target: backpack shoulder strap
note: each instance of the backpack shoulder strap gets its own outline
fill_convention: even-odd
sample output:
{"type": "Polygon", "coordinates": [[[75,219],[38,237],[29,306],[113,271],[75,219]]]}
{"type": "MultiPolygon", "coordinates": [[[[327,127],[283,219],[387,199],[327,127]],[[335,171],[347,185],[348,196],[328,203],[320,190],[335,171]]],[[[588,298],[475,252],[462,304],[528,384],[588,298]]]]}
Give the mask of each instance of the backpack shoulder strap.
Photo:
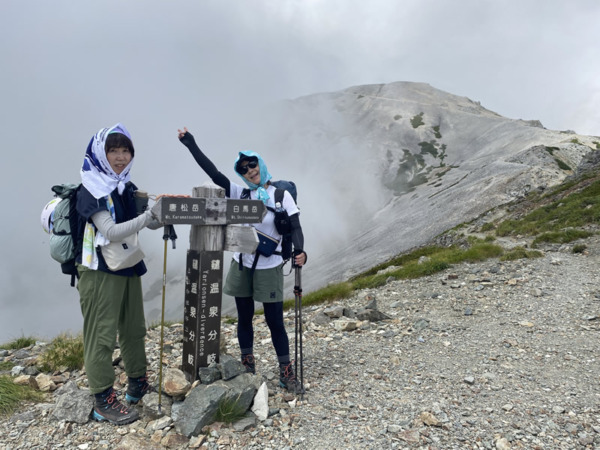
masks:
{"type": "Polygon", "coordinates": [[[285,190],[280,188],[276,188],[275,193],[275,203],[279,202],[279,203],[283,204],[283,199],[285,191],[285,190]]]}

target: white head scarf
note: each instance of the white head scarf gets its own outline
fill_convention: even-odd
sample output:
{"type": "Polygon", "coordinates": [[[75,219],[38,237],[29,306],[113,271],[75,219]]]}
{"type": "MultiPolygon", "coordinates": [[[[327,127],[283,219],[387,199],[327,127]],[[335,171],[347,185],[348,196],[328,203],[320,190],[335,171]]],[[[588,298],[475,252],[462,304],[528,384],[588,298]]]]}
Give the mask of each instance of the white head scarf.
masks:
{"type": "Polygon", "coordinates": [[[131,140],[130,134],[122,124],[119,123],[110,128],[103,128],[96,133],[91,140],[87,148],[83,164],[80,172],[83,186],[97,199],[108,196],[116,188],[118,188],[118,193],[122,194],[126,183],[130,180],[130,172],[134,158],[132,157],[131,161],[120,174],[116,174],[112,169],[106,157],[105,145],[107,136],[112,133],[120,133],[126,136],[131,140]]]}

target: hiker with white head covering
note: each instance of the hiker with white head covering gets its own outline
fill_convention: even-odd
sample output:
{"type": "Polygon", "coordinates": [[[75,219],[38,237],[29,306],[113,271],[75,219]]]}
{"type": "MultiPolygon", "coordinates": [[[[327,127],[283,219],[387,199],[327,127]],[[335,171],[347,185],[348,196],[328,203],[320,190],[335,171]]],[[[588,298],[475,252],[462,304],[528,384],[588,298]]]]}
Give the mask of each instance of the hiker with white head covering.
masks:
{"type": "Polygon", "coordinates": [[[113,388],[115,378],[112,357],[118,335],[121,354],[129,381],[126,398],[129,403],[137,403],[151,388],[147,379],[145,345],[146,326],[143,305],[141,277],[147,270],[143,260],[143,253],[135,246],[138,231],[146,227],[157,230],[161,225],[151,210],[138,211],[135,198],[136,187],[130,180],[130,172],[134,159],[134,149],[129,132],[120,123],[110,128],[103,128],[93,136],[87,148],[81,171],[82,185],[78,193],[76,208],[80,218],[79,225],[82,244],[77,257],[79,279],[78,286],[81,310],[83,315],[84,362],[90,390],[95,396],[93,418],[100,421],[108,421],[119,425],[133,422],[139,418],[139,413],[117,399],[117,393],[113,388]]]}
{"type": "MultiPolygon", "coordinates": [[[[254,336],[253,329],[254,301],[263,303],[265,320],[270,330],[272,340],[279,363],[280,385],[291,392],[300,393],[300,384],[296,379],[289,353],[289,342],[283,319],[283,280],[282,237],[275,224],[275,202],[276,188],[271,182],[271,176],[260,154],[250,151],[240,151],[234,163],[234,169],[247,187],[232,182],[220,172],[198,147],[193,136],[186,129],[178,130],[179,140],[187,147],[199,165],[215,183],[224,189],[227,198],[248,198],[262,201],[269,208],[261,224],[252,224],[258,232],[266,234],[279,242],[274,253],[267,255],[256,252],[252,254],[235,253],[228,272],[223,292],[234,297],[238,314],[237,335],[241,353],[241,359],[248,372],[255,373],[255,361],[253,349],[254,336]]],[[[284,191],[281,207],[285,209],[289,217],[294,252],[292,257],[297,267],[305,264],[304,240],[299,218],[299,210],[292,196],[288,191],[284,191]]]]}

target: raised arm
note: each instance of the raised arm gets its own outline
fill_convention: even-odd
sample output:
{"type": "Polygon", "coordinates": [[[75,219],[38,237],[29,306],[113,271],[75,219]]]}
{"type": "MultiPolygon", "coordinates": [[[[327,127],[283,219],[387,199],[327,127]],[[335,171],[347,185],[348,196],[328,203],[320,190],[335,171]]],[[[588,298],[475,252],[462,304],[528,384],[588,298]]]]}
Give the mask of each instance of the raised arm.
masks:
{"type": "Polygon", "coordinates": [[[216,166],[206,156],[200,149],[196,143],[192,134],[184,127],[183,131],[178,129],[178,138],[188,149],[196,161],[205,172],[212,180],[217,185],[225,189],[226,197],[230,197],[230,180],[216,168],[216,166]]]}

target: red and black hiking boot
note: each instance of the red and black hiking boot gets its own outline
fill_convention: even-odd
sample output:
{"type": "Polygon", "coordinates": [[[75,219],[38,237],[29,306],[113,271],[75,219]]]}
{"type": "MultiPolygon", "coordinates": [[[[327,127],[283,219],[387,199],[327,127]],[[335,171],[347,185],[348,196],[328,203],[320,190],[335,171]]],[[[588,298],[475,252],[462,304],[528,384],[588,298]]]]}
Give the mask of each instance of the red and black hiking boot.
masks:
{"type": "Polygon", "coordinates": [[[253,355],[251,354],[241,355],[241,361],[245,368],[246,368],[246,372],[249,373],[255,374],[256,373],[255,366],[255,359],[253,355]]]}
{"type": "Polygon", "coordinates": [[[280,364],[280,378],[279,382],[280,386],[284,388],[289,392],[297,394],[304,394],[305,392],[301,384],[296,378],[294,370],[293,362],[290,362],[286,364],[280,364]]]}
{"type": "Polygon", "coordinates": [[[130,409],[119,401],[113,388],[110,388],[99,394],[95,394],[95,406],[93,410],[93,419],[101,422],[106,421],[118,425],[123,425],[131,423],[139,419],[139,413],[134,408],[130,409]]]}
{"type": "Polygon", "coordinates": [[[156,392],[156,389],[149,384],[147,375],[141,376],[143,377],[133,378],[129,377],[128,388],[125,395],[126,401],[132,404],[137,404],[141,399],[144,395],[150,392],[156,392]]]}

